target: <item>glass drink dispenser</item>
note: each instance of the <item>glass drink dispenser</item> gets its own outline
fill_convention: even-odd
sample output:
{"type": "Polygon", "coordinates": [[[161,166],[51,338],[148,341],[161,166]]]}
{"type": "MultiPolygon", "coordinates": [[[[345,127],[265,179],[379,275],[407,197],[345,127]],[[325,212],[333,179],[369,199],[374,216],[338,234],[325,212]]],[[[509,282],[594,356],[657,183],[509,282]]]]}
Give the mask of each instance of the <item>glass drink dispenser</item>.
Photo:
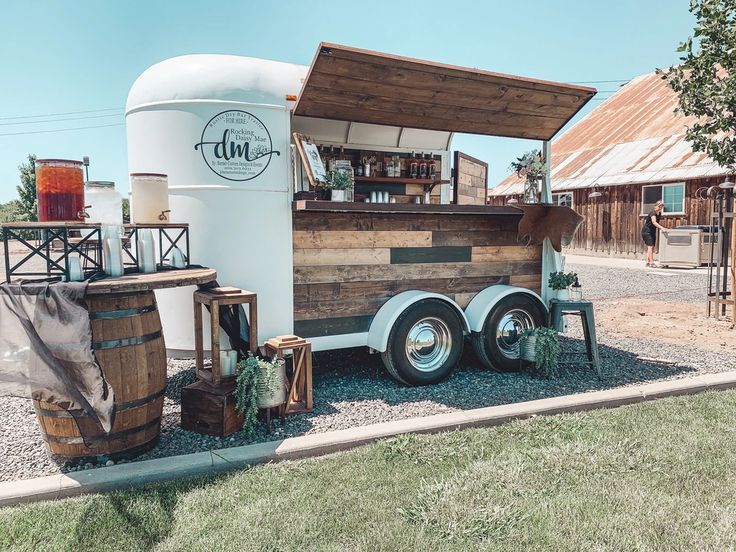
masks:
{"type": "Polygon", "coordinates": [[[160,224],[169,222],[168,179],[166,174],[150,173],[131,173],[131,222],[138,224],[160,224]]]}
{"type": "Polygon", "coordinates": [[[116,191],[114,182],[106,181],[89,181],[86,183],[85,196],[86,202],[88,206],[87,212],[89,216],[86,222],[123,226],[122,200],[122,196],[116,191]]]}
{"type": "Polygon", "coordinates": [[[83,165],[82,161],[55,159],[36,159],[35,168],[38,210],[38,218],[39,222],[58,221],[84,221],[84,186],[83,165]]]}

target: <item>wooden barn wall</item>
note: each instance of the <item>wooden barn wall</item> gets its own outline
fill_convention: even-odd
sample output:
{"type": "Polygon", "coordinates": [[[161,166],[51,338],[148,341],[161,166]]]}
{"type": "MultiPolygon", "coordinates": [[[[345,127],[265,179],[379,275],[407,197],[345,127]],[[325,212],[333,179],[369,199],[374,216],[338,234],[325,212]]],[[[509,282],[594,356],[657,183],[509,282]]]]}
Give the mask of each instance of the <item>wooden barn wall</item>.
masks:
{"type": "Polygon", "coordinates": [[[341,213],[296,211],[293,218],[294,264],[294,328],[297,335],[308,337],[363,332],[367,331],[374,315],[385,302],[400,292],[416,289],[445,294],[453,299],[464,308],[476,293],[493,284],[512,284],[541,292],[541,247],[524,247],[517,242],[518,215],[416,214],[341,213]]]}
{"type": "MultiPolygon", "coordinates": [[[[646,254],[646,248],[640,236],[645,217],[640,214],[642,185],[631,185],[613,186],[601,189],[604,197],[589,199],[590,189],[573,190],[573,207],[585,220],[567,250],[619,256],[641,256],[646,254]]],[[[709,225],[708,202],[696,198],[696,190],[720,183],[723,178],[694,180],[686,182],[685,215],[665,215],[662,220],[662,224],[669,228],[687,224],[709,225]]],[[[491,197],[490,205],[504,205],[507,198],[491,197]]]]}

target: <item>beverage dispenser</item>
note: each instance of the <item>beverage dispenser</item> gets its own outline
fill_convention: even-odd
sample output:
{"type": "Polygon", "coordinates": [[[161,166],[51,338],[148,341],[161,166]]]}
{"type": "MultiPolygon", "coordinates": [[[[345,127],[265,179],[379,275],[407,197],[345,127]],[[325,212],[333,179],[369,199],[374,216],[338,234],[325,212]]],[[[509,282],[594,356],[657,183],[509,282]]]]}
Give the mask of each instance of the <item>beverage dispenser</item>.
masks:
{"type": "Polygon", "coordinates": [[[82,161],[58,159],[36,159],[35,164],[36,185],[38,209],[38,218],[39,222],[58,221],[84,221],[84,186],[83,165],[82,161]]]}

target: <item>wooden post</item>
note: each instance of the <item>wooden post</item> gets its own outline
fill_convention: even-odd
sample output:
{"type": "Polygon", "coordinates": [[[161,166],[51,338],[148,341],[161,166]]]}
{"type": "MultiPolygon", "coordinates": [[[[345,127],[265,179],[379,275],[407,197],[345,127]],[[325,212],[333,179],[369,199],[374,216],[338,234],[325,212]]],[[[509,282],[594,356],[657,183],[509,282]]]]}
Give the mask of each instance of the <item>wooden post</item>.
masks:
{"type": "Polygon", "coordinates": [[[732,312],[731,316],[732,328],[736,325],[736,216],[732,218],[731,229],[731,240],[730,244],[731,248],[730,263],[731,289],[731,296],[732,312]]]}

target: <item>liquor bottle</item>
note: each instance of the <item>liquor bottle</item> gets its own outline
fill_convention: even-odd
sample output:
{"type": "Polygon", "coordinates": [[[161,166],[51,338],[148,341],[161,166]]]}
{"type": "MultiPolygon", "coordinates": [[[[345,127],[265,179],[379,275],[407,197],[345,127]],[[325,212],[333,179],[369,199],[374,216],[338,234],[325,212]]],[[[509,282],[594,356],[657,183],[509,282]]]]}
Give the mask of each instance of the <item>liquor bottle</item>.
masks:
{"type": "Polygon", "coordinates": [[[436,176],[436,162],[433,155],[430,154],[430,159],[428,165],[428,176],[431,180],[435,180],[436,176]]]}
{"type": "Polygon", "coordinates": [[[426,179],[428,174],[428,164],[426,158],[426,156],[423,152],[421,155],[421,160],[419,168],[419,177],[422,179],[426,179]]]}
{"type": "Polygon", "coordinates": [[[419,169],[417,160],[415,156],[415,152],[412,150],[411,156],[409,160],[409,168],[410,166],[409,174],[410,178],[417,178],[418,174],[418,169],[419,169]]]}

